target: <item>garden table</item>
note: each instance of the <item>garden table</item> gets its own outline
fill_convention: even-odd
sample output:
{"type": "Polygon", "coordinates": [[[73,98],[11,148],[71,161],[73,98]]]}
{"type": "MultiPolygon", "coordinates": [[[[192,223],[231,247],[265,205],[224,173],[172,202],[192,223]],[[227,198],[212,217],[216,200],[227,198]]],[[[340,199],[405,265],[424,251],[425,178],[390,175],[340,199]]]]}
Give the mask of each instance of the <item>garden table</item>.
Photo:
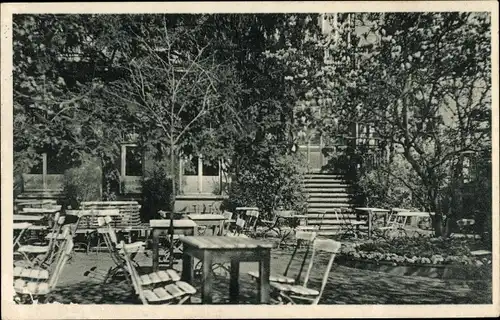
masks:
{"type": "MultiPolygon", "coordinates": [[[[154,219],[150,221],[150,226],[152,229],[153,249],[152,247],[153,255],[152,259],[153,261],[153,272],[157,271],[159,267],[159,239],[160,235],[164,234],[168,234],[170,226],[170,219],[154,219]]],[[[194,236],[197,225],[193,220],[185,219],[179,220],[173,220],[174,235],[179,235],[194,236]]]]}
{"type": "Polygon", "coordinates": [[[259,289],[259,297],[260,303],[267,304],[270,299],[269,293],[270,289],[269,279],[270,275],[270,254],[274,244],[249,238],[239,237],[215,236],[188,236],[180,238],[183,244],[183,255],[182,280],[191,283],[193,278],[193,261],[195,257],[203,262],[202,304],[208,304],[212,303],[212,292],[213,274],[211,268],[214,263],[222,263],[230,261],[231,266],[230,271],[230,280],[229,293],[231,303],[237,303],[239,292],[239,268],[240,262],[258,262],[260,278],[258,283],[259,289]]]}
{"type": "Polygon", "coordinates": [[[45,217],[44,216],[34,215],[17,214],[13,215],[14,222],[38,222],[44,220],[45,217]]]}
{"type": "Polygon", "coordinates": [[[25,222],[16,223],[13,223],[13,230],[18,233],[14,240],[13,245],[14,251],[16,247],[16,245],[19,245],[19,243],[22,237],[26,230],[28,230],[32,225],[31,223],[25,222]]]}
{"type": "MultiPolygon", "coordinates": [[[[224,221],[227,219],[223,215],[215,214],[190,214],[186,216],[190,219],[194,221],[197,225],[199,227],[212,228],[212,235],[223,235],[224,229],[224,221]],[[217,227],[218,229],[216,233],[217,227]]],[[[198,235],[203,235],[206,230],[200,231],[200,228],[198,230],[198,235]]]]}
{"type": "Polygon", "coordinates": [[[358,218],[360,213],[367,214],[368,214],[368,237],[370,238],[372,237],[373,227],[373,220],[375,216],[382,215],[384,218],[384,225],[385,225],[387,218],[387,214],[391,211],[387,209],[378,208],[374,208],[360,207],[359,208],[355,208],[358,218]]]}

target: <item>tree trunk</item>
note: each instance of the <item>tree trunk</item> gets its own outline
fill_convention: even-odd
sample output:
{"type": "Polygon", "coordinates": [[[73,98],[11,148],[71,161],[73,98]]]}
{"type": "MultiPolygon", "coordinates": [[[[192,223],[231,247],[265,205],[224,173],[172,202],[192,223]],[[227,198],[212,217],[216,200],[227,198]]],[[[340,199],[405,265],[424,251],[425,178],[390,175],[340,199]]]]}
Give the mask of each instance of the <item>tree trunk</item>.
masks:
{"type": "Polygon", "coordinates": [[[430,205],[430,211],[435,213],[433,217],[431,216],[433,227],[435,234],[436,237],[441,237],[444,233],[442,221],[443,221],[443,216],[442,211],[438,204],[437,189],[432,186],[431,186],[428,192],[428,198],[430,205]]]}
{"type": "Polygon", "coordinates": [[[176,191],[175,178],[176,174],[175,161],[176,157],[175,146],[171,142],[170,151],[170,163],[171,183],[172,189],[170,203],[170,222],[169,233],[170,237],[169,258],[169,268],[173,268],[174,242],[174,227],[173,223],[174,219],[175,201],[176,197],[176,191]]]}

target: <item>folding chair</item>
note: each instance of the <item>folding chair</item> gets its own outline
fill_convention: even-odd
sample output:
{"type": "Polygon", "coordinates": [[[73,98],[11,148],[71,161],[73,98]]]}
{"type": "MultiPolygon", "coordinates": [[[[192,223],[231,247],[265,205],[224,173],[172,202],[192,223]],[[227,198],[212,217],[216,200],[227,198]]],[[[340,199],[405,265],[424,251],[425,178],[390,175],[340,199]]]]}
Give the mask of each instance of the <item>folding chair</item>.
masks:
{"type": "Polygon", "coordinates": [[[126,269],[131,279],[134,290],[143,304],[182,304],[188,300],[192,295],[196,293],[196,289],[186,282],[180,281],[180,277],[175,270],[169,269],[170,270],[161,271],[140,275],[130,257],[127,245],[122,241],[120,242],[122,255],[126,263],[126,269]]]}
{"type": "Polygon", "coordinates": [[[102,235],[106,247],[115,265],[110,267],[107,272],[101,272],[97,271],[97,266],[92,267],[92,268],[84,273],[85,276],[105,276],[102,283],[105,284],[109,281],[117,279],[119,275],[123,275],[126,281],[130,282],[130,280],[127,276],[126,267],[126,263],[123,257],[124,247],[126,247],[133,260],[137,254],[144,251],[145,242],[141,241],[127,244],[123,242],[118,243],[118,238],[116,232],[111,224],[112,218],[108,216],[104,217],[98,217],[98,224],[100,228],[97,229],[98,234],[102,235]]]}
{"type": "MultiPolygon", "coordinates": [[[[230,232],[231,230],[232,225],[237,221],[231,218],[233,218],[233,213],[228,211],[224,211],[223,214],[223,215],[225,219],[223,223],[223,228],[225,233],[230,232]]],[[[225,235],[224,233],[223,235],[225,235]]]]}
{"type": "MultiPolygon", "coordinates": [[[[312,244],[317,235],[315,232],[297,231],[295,235],[296,242],[294,250],[289,260],[283,275],[270,275],[270,281],[273,282],[289,284],[293,284],[300,279],[306,260],[312,244]],[[290,268],[295,261],[299,261],[301,262],[299,271],[295,278],[289,277],[288,274],[290,268]],[[306,250],[301,260],[299,259],[295,259],[297,252],[300,247],[306,245],[306,250]]],[[[251,271],[247,273],[255,280],[259,280],[260,276],[258,271],[251,271]]]]}
{"type": "Polygon", "coordinates": [[[288,302],[290,304],[295,304],[300,301],[315,305],[318,304],[324,291],[335,257],[341,246],[341,243],[330,239],[315,239],[313,243],[313,250],[305,277],[302,285],[295,285],[283,283],[273,282],[270,283],[271,287],[277,292],[277,297],[276,299],[278,303],[288,302]],[[321,286],[319,290],[308,288],[308,285],[314,264],[316,263],[315,259],[319,252],[326,252],[330,254],[330,258],[327,265],[322,279],[321,286]]]}
{"type": "Polygon", "coordinates": [[[57,212],[54,218],[55,220],[51,233],[44,238],[49,243],[37,245],[24,245],[20,246],[16,252],[21,254],[24,258],[24,261],[33,267],[36,266],[46,265],[51,263],[58,248],[58,243],[61,239],[65,239],[66,234],[71,234],[69,228],[64,228],[65,234],[60,235],[65,218],[60,216],[57,212]],[[56,236],[48,236],[51,234],[56,236]]]}
{"type": "Polygon", "coordinates": [[[363,221],[358,221],[350,219],[347,215],[350,211],[345,210],[344,208],[340,209],[335,208],[333,211],[335,215],[336,220],[339,226],[341,234],[340,236],[341,238],[347,235],[351,235],[357,238],[359,230],[359,226],[367,224],[363,221]]]}
{"type": "Polygon", "coordinates": [[[388,239],[397,236],[407,236],[406,230],[404,229],[406,222],[406,217],[398,216],[397,212],[391,212],[388,218],[386,225],[382,227],[378,227],[374,229],[374,234],[385,239],[388,239]]]}
{"type": "Polygon", "coordinates": [[[320,210],[308,211],[308,215],[310,213],[316,213],[318,218],[320,219],[319,223],[315,224],[317,225],[313,225],[297,226],[296,229],[297,231],[301,231],[318,232],[320,231],[323,224],[323,222],[327,212],[327,210],[321,209],[320,210]]]}
{"type": "Polygon", "coordinates": [[[32,303],[41,298],[46,301],[47,299],[47,295],[51,293],[56,286],[62,271],[70,256],[73,249],[73,240],[70,232],[65,232],[65,236],[55,260],[53,262],[48,268],[35,267],[31,268],[21,267],[20,266],[14,267],[14,288],[17,298],[22,301],[27,299],[25,298],[29,296],[32,303]]]}

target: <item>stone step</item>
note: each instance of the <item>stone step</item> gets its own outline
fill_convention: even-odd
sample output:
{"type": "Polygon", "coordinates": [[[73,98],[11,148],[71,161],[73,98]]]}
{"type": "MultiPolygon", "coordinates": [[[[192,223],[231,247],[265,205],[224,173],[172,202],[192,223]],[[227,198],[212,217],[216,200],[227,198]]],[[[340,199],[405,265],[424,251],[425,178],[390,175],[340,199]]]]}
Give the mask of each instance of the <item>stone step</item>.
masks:
{"type": "Polygon", "coordinates": [[[352,202],[352,198],[348,197],[309,197],[308,199],[308,203],[326,203],[324,202],[333,203],[347,203],[352,202]]]}
{"type": "Polygon", "coordinates": [[[306,179],[334,179],[345,180],[345,176],[341,174],[326,174],[318,173],[315,173],[311,174],[305,174],[304,177],[306,179]]]}
{"type": "Polygon", "coordinates": [[[330,184],[334,183],[339,184],[347,184],[347,182],[346,180],[338,179],[334,179],[320,178],[322,179],[317,178],[315,179],[304,179],[304,183],[308,184],[311,183],[319,183],[330,184]]]}
{"type": "Polygon", "coordinates": [[[313,203],[309,203],[309,208],[312,209],[329,209],[347,207],[353,207],[353,204],[349,203],[344,203],[330,202],[332,203],[324,202],[315,202],[313,203]]]}
{"type": "Polygon", "coordinates": [[[335,190],[332,190],[331,192],[327,192],[331,190],[324,190],[326,191],[312,192],[307,192],[309,198],[343,198],[341,197],[347,198],[351,198],[352,194],[348,192],[343,192],[335,190]]]}

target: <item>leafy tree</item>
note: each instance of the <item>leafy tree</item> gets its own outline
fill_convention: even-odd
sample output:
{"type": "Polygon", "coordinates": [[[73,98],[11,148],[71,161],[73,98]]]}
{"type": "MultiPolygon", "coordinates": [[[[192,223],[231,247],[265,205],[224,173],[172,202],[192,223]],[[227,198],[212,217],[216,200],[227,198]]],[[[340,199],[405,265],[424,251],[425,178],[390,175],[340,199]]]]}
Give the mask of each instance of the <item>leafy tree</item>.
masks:
{"type": "Polygon", "coordinates": [[[367,31],[360,37],[368,37],[370,33],[375,36],[376,42],[359,41],[351,50],[341,50],[339,54],[350,53],[355,59],[350,72],[345,72],[340,77],[336,71],[330,74],[332,82],[349,84],[344,92],[339,92],[337,98],[343,100],[344,104],[329,108],[332,117],[341,117],[346,110],[356,122],[366,122],[372,126],[377,136],[393,150],[402,154],[416,174],[425,191],[425,196],[419,204],[423,209],[436,212],[434,224],[437,235],[441,234],[444,190],[453,174],[448,168],[459,168],[464,152],[479,152],[489,141],[488,119],[491,107],[490,94],[490,18],[487,14],[471,13],[392,13],[363,16],[358,19],[367,31]]]}

